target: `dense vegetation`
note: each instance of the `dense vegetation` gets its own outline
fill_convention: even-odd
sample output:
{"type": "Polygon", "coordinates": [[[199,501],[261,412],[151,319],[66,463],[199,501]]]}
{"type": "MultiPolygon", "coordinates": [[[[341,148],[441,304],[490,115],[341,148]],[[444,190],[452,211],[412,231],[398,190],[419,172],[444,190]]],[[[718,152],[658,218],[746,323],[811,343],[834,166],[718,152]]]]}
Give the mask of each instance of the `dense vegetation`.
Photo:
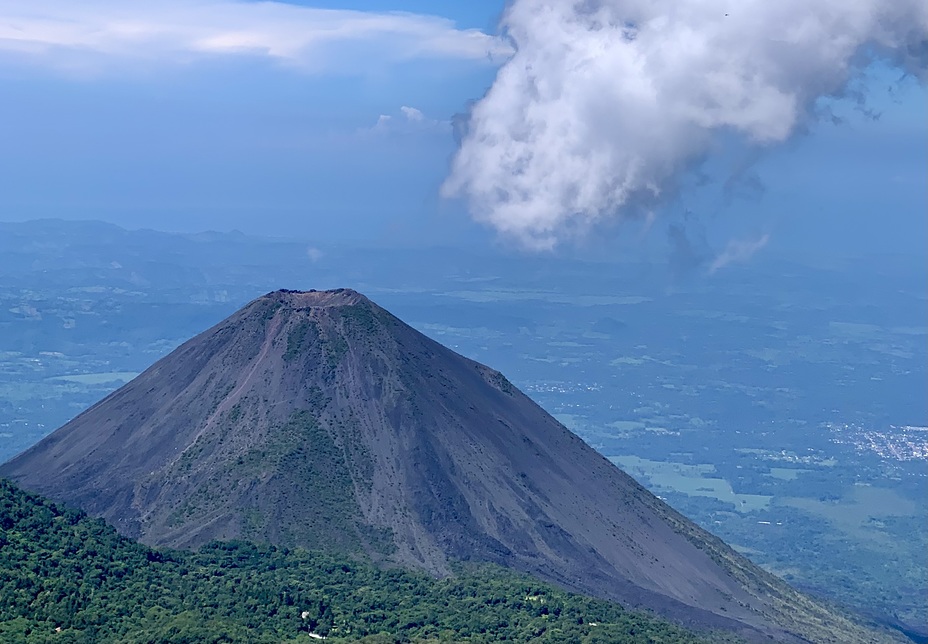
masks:
{"type": "Polygon", "coordinates": [[[452,579],[438,580],[405,570],[381,570],[367,564],[311,553],[243,543],[211,543],[198,552],[156,551],[122,537],[106,524],[24,492],[0,478],[0,641],[27,643],[127,643],[310,642],[323,635],[334,641],[393,642],[692,642],[701,640],[680,628],[609,603],[571,594],[528,578],[488,566],[463,571],[452,579]]]}

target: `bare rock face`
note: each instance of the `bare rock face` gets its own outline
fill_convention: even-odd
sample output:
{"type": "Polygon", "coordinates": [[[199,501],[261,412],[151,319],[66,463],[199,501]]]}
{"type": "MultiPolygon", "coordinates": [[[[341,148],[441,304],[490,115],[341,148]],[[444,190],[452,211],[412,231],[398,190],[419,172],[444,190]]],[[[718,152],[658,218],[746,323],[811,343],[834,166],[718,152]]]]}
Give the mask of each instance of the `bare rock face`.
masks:
{"type": "Polygon", "coordinates": [[[386,563],[416,566],[443,576],[455,560],[495,562],[582,592],[653,610],[687,624],[733,630],[752,639],[833,642],[873,642],[884,636],[866,631],[821,606],[755,566],[661,502],[546,413],[497,372],[433,342],[353,290],[323,292],[277,291],[261,297],[213,328],[192,339],[121,388],[1,468],[0,473],[27,488],[105,519],[123,533],[151,545],[192,548],[211,540],[239,538],[360,555],[386,563]]]}

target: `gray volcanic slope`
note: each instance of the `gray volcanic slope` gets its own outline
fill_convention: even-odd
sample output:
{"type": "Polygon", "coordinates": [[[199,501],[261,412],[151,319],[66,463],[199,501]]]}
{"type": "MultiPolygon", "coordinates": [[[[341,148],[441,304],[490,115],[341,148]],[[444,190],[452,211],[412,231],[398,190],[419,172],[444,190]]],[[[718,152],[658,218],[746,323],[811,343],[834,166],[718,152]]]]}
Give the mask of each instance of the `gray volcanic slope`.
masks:
{"type": "Polygon", "coordinates": [[[442,575],[454,560],[487,561],[518,569],[582,592],[653,610],[687,624],[733,630],[753,639],[830,642],[873,642],[889,636],[867,631],[799,593],[751,563],[668,507],[552,418],[499,374],[430,340],[353,290],[324,292],[277,291],[257,299],[220,324],[190,340],[117,391],[0,468],[0,473],[26,488],[104,518],[123,533],[152,545],[195,547],[210,540],[240,538],[369,556],[377,561],[415,566],[442,575]]]}

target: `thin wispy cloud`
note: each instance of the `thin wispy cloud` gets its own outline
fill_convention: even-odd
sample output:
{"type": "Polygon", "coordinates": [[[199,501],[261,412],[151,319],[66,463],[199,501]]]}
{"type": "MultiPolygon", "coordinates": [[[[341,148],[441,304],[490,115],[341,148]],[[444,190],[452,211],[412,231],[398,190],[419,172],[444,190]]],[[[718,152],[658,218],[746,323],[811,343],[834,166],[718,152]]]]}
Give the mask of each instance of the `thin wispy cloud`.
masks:
{"type": "Polygon", "coordinates": [[[713,261],[709,268],[709,274],[713,273],[733,263],[739,263],[748,261],[755,254],[766,246],[770,239],[769,234],[765,234],[756,239],[738,240],[731,240],[726,247],[713,261]]]}
{"type": "Polygon", "coordinates": [[[380,114],[372,127],[360,129],[358,134],[362,136],[373,135],[401,135],[424,134],[439,132],[448,132],[451,127],[450,121],[430,118],[419,109],[411,106],[404,105],[399,108],[399,115],[380,114]]]}
{"type": "Polygon", "coordinates": [[[40,0],[32,2],[0,0],[0,57],[5,54],[63,68],[75,66],[75,60],[104,69],[144,61],[159,63],[191,63],[199,58],[236,55],[267,58],[311,72],[339,70],[373,60],[383,63],[428,59],[500,60],[511,52],[502,40],[474,29],[458,29],[452,21],[438,17],[407,13],[382,13],[311,8],[277,2],[243,2],[232,0],[147,0],[128,2],[104,1],[40,0]]]}

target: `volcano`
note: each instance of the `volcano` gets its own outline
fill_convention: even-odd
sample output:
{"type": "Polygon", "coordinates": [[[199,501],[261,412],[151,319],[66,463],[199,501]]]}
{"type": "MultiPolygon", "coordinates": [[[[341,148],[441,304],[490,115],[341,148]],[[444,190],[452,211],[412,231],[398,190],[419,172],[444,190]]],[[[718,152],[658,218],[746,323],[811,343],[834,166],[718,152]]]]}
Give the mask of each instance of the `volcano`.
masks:
{"type": "Polygon", "coordinates": [[[277,291],[258,298],[221,323],[182,345],[142,374],[0,468],[0,473],[26,488],[106,520],[124,534],[154,546],[193,548],[212,540],[242,539],[356,555],[387,565],[413,566],[439,576],[451,574],[455,562],[492,562],[592,595],[650,609],[687,625],[735,631],[751,639],[852,643],[879,641],[880,637],[802,594],[756,566],[659,500],[550,416],[497,371],[463,357],[429,339],[352,289],[329,291],[277,291]]]}

